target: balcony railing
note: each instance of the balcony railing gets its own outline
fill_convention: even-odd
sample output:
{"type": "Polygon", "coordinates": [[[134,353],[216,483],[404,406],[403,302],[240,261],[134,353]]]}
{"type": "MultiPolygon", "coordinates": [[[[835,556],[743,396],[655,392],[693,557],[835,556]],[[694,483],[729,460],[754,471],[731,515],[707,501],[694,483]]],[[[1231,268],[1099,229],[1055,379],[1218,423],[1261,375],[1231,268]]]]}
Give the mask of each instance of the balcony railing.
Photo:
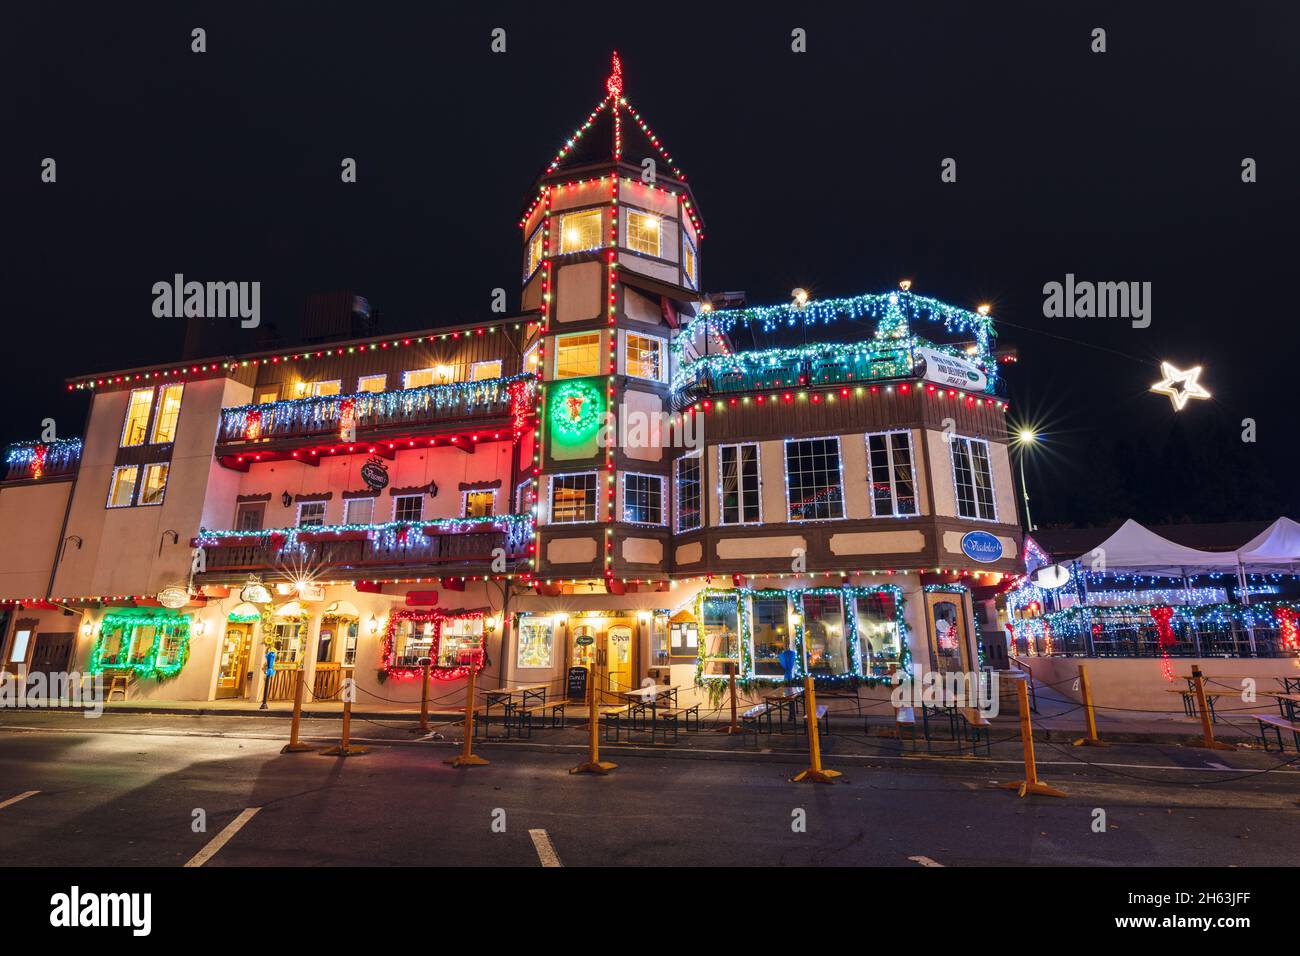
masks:
{"type": "Polygon", "coordinates": [[[10,481],[50,479],[75,475],[78,469],[82,450],[82,439],[60,439],[48,442],[19,442],[7,446],[5,456],[6,470],[3,480],[10,481]]]}
{"type": "Polygon", "coordinates": [[[513,563],[527,556],[533,528],[531,516],[503,515],[487,518],[451,519],[422,522],[397,522],[379,525],[333,525],[248,531],[201,531],[193,543],[204,550],[204,572],[232,572],[282,570],[293,572],[409,566],[461,567],[471,565],[488,565],[499,557],[513,563]]]}
{"type": "Polygon", "coordinates": [[[445,424],[468,423],[503,417],[517,418],[531,411],[535,400],[536,378],[532,374],[379,392],[365,392],[346,395],[318,396],[222,409],[217,444],[227,445],[299,438],[339,437],[350,425],[358,432],[378,433],[445,424]]]}

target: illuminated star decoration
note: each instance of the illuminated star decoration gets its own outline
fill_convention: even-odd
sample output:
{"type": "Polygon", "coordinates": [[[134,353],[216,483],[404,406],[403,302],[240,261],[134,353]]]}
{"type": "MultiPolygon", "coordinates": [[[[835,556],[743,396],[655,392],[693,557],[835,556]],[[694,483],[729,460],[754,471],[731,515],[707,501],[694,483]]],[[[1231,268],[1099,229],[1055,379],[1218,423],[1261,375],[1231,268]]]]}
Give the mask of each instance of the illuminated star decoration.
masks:
{"type": "Polygon", "coordinates": [[[1190,398],[1207,399],[1212,395],[1196,381],[1202,369],[1199,365],[1183,372],[1168,362],[1161,362],[1162,380],[1152,385],[1150,391],[1166,395],[1170,398],[1175,411],[1182,411],[1190,398]]]}

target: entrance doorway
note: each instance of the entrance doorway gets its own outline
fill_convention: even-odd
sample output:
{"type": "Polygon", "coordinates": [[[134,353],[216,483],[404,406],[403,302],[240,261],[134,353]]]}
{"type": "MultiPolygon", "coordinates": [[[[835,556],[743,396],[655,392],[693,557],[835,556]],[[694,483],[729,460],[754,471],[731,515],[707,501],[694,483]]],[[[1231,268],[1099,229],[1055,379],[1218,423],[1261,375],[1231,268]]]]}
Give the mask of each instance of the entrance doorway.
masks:
{"type": "Polygon", "coordinates": [[[215,695],[216,699],[231,699],[243,697],[251,643],[251,627],[246,624],[228,624],[224,635],[215,695]]]}
{"type": "Polygon", "coordinates": [[[962,595],[938,592],[926,594],[928,627],[931,655],[935,669],[940,672],[953,672],[969,670],[966,664],[968,627],[962,595]]]}
{"type": "Polygon", "coordinates": [[[28,674],[43,673],[47,675],[68,672],[75,635],[74,631],[63,633],[37,633],[28,670],[28,674]]]}
{"type": "Polygon", "coordinates": [[[621,699],[622,694],[634,688],[632,669],[632,631],[630,627],[623,625],[610,626],[606,633],[606,659],[607,667],[606,690],[617,699],[621,699]]]}

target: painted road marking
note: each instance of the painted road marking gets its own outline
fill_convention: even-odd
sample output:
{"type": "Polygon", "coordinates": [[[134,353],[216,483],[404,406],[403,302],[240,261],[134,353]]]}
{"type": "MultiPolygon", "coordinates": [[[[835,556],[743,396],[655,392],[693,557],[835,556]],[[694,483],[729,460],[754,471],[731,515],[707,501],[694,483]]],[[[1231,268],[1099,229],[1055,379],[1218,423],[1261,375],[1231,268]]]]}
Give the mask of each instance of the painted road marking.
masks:
{"type": "Polygon", "coordinates": [[[1230,770],[1235,769],[1218,762],[1211,761],[1207,761],[1208,766],[1217,770],[1230,770]]]}
{"type": "Polygon", "coordinates": [[[943,865],[926,856],[920,855],[908,857],[909,861],[915,862],[925,867],[932,867],[943,868],[943,865]]]}
{"type": "Polygon", "coordinates": [[[183,867],[200,867],[215,855],[261,808],[257,806],[245,809],[191,859],[183,867]]]}
{"type": "Polygon", "coordinates": [[[545,829],[529,829],[529,834],[533,842],[541,863],[542,867],[561,867],[562,865],[545,829]]]}
{"type": "Polygon", "coordinates": [[[0,810],[39,793],[39,790],[30,790],[22,793],[14,797],[8,799],[0,803],[0,810]]]}

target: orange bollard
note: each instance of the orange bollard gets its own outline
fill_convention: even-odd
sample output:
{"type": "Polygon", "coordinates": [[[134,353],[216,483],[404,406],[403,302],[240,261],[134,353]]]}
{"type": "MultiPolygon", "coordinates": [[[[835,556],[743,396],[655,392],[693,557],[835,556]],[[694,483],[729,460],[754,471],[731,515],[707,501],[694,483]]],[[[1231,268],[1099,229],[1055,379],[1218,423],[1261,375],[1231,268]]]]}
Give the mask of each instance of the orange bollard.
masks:
{"type": "Polygon", "coordinates": [[[1192,668],[1193,683],[1201,719],[1203,734],[1203,742],[1200,746],[1211,749],[1235,750],[1235,747],[1215,740],[1214,734],[1204,687],[1204,676],[1199,666],[1194,664],[1192,668]]]}
{"type": "Polygon", "coordinates": [[[592,686],[591,687],[589,711],[589,750],[588,761],[570,769],[569,774],[588,773],[602,775],[617,767],[615,763],[601,761],[599,754],[599,733],[598,696],[595,690],[597,670],[597,666],[593,659],[591,667],[592,686]]]}
{"type": "Polygon", "coordinates": [[[737,714],[737,682],[734,663],[727,662],[729,681],[730,711],[731,717],[729,725],[716,732],[733,735],[741,732],[737,714]]]}
{"type": "Polygon", "coordinates": [[[422,666],[422,695],[418,731],[428,735],[431,731],[429,723],[429,687],[431,662],[427,657],[422,666]]]}
{"type": "Polygon", "coordinates": [[[368,753],[368,748],[350,746],[350,728],[352,701],[355,691],[355,684],[351,676],[353,669],[348,667],[345,671],[343,686],[344,701],[341,737],[339,745],[322,751],[321,754],[342,757],[346,757],[368,753]]]}
{"type": "Polygon", "coordinates": [[[1072,742],[1074,746],[1107,746],[1104,742],[1099,739],[1096,726],[1095,713],[1088,674],[1086,665],[1079,665],[1080,687],[1084,702],[1086,725],[1086,736],[1072,742]]]}
{"type": "Polygon", "coordinates": [[[294,706],[292,715],[290,740],[281,750],[282,754],[312,751],[316,748],[300,742],[299,738],[302,706],[304,693],[305,669],[300,667],[297,673],[295,688],[294,706]]]}
{"type": "Polygon", "coordinates": [[[1066,792],[1048,785],[1038,780],[1028,697],[1027,681],[1021,680],[1016,682],[1017,687],[1020,721],[1020,728],[1023,746],[1026,779],[1002,784],[1001,788],[1018,790],[1019,796],[1023,798],[1028,793],[1059,797],[1067,797],[1066,792]]]}
{"type": "Polygon", "coordinates": [[[462,754],[443,762],[454,767],[463,767],[489,765],[489,761],[472,753],[474,729],[474,718],[473,709],[475,700],[476,674],[476,668],[471,666],[467,685],[466,708],[464,723],[464,741],[462,754]]]}
{"type": "Polygon", "coordinates": [[[791,778],[793,782],[807,782],[831,783],[833,779],[842,775],[839,771],[823,769],[821,765],[820,745],[814,682],[810,673],[805,675],[805,718],[808,725],[808,734],[810,753],[810,767],[791,778]]]}

